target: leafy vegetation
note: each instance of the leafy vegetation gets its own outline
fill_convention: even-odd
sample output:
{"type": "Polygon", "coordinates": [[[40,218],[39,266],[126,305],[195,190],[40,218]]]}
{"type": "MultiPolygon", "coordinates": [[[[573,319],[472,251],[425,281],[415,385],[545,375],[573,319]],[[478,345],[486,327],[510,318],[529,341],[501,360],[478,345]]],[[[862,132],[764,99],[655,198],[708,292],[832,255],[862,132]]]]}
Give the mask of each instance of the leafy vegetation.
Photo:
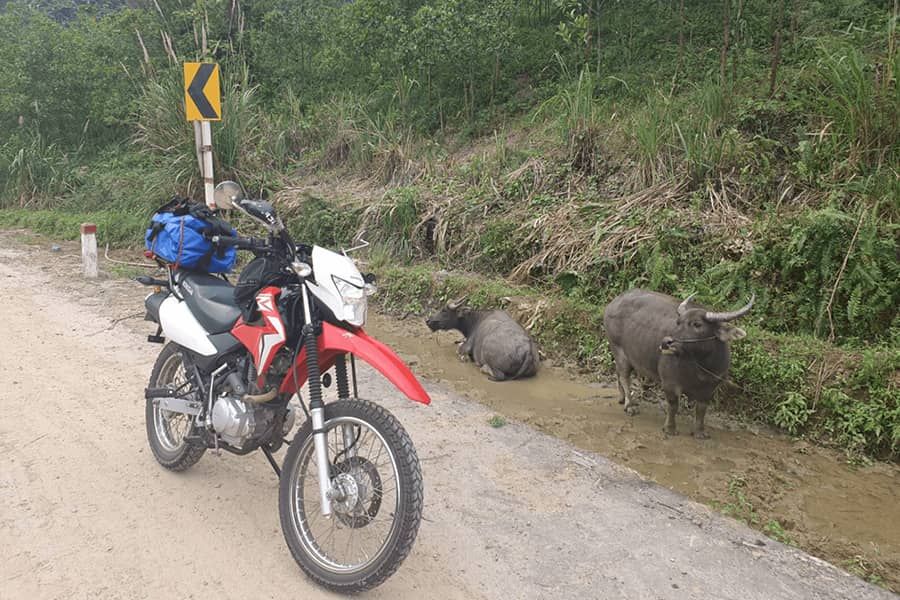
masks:
{"type": "Polygon", "coordinates": [[[489,425],[494,428],[499,428],[504,427],[507,423],[506,419],[499,415],[492,415],[488,420],[489,425]]]}
{"type": "Polygon", "coordinates": [[[467,289],[480,304],[510,303],[550,353],[589,369],[610,368],[601,326],[602,307],[620,291],[639,285],[678,295],[695,292],[711,306],[733,306],[754,292],[759,300],[747,321],[751,339],[735,345],[733,381],[721,394],[721,407],[780,427],[791,434],[830,440],[853,453],[900,456],[900,316],[900,176],[900,102],[896,4],[886,0],[761,1],[449,0],[196,1],[106,2],[84,6],[59,0],[49,3],[4,2],[0,20],[0,224],[28,226],[70,237],[81,220],[101,221],[101,235],[113,243],[138,244],[145,217],[174,193],[199,195],[191,128],[183,119],[181,61],[216,60],[223,67],[224,121],[213,126],[217,178],[235,177],[256,195],[272,194],[298,238],[342,246],[361,230],[376,244],[386,304],[408,313],[467,289]]]}

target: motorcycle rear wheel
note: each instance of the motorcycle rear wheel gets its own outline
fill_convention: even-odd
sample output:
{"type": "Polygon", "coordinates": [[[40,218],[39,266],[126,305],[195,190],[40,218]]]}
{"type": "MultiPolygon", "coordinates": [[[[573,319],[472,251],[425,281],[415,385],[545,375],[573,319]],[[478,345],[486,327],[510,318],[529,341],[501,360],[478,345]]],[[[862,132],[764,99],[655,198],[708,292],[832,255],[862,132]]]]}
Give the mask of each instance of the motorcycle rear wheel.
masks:
{"type": "Polygon", "coordinates": [[[333,514],[328,518],[322,517],[311,421],[306,421],[289,446],[284,462],[280,483],[279,508],[283,533],[291,553],[302,570],[321,586],[342,593],[356,593],[374,588],[390,577],[408,555],[416,538],[422,515],[423,487],[420,466],[414,447],[406,431],[392,414],[377,404],[357,399],[338,401],[325,406],[325,429],[328,442],[332,482],[341,480],[351,491],[344,500],[332,500],[333,514]]]}
{"type": "MultiPolygon", "coordinates": [[[[193,428],[193,417],[160,409],[158,405],[149,398],[146,402],[145,417],[149,445],[154,456],[160,464],[170,470],[183,471],[194,465],[206,451],[205,447],[189,443],[185,438],[193,428]]],[[[157,358],[152,371],[148,388],[171,387],[176,388],[186,382],[181,349],[177,344],[170,342],[165,345],[157,358]]]]}

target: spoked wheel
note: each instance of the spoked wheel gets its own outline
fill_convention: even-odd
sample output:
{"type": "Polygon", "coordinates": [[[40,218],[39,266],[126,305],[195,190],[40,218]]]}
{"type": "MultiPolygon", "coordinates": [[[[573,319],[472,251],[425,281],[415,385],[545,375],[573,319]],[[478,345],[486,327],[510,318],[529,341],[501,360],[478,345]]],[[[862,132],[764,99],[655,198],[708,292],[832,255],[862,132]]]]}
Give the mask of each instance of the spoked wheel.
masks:
{"type": "Polygon", "coordinates": [[[317,467],[311,425],[308,420],[297,434],[287,452],[281,475],[279,505],[283,533],[293,556],[305,573],[324,587],[344,593],[358,592],[376,587],[393,574],[409,553],[416,537],[422,514],[423,494],[420,466],[410,438],[394,416],[379,405],[359,400],[343,400],[325,406],[325,426],[330,466],[333,514],[327,518],[322,515],[317,467]]]}
{"type": "MultiPolygon", "coordinates": [[[[172,412],[159,408],[158,402],[148,399],[146,405],[146,424],[150,448],[158,462],[167,468],[178,471],[184,470],[196,463],[205,452],[205,447],[190,444],[186,439],[193,427],[193,416],[172,412]]],[[[173,343],[168,343],[163,349],[157,359],[151,374],[149,387],[168,387],[176,389],[187,383],[180,347],[173,343]]]]}

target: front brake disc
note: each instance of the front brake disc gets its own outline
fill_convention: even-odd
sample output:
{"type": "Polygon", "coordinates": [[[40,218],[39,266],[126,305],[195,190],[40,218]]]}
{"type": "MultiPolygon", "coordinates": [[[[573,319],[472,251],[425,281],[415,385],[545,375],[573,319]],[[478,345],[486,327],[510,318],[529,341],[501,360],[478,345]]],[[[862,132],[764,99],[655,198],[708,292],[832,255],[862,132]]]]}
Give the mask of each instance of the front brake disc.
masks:
{"type": "Polygon", "coordinates": [[[334,511],[337,518],[344,524],[352,528],[360,528],[369,524],[377,515],[380,509],[382,497],[382,481],[375,465],[366,459],[355,455],[338,463],[333,466],[333,477],[343,474],[351,475],[356,483],[359,490],[357,504],[348,512],[334,511]]]}

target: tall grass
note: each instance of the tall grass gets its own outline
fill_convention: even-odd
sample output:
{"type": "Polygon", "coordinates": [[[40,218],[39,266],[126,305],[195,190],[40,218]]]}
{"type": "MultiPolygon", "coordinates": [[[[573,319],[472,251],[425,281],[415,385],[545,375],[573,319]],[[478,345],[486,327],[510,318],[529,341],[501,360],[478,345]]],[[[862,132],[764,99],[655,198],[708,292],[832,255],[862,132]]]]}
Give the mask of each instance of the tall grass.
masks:
{"type": "Polygon", "coordinates": [[[642,184],[649,185],[671,176],[671,169],[666,150],[671,130],[671,98],[660,92],[649,97],[643,109],[635,112],[630,127],[635,144],[637,158],[642,184]]]}
{"type": "Polygon", "coordinates": [[[710,80],[696,86],[689,92],[677,98],[660,91],[650,95],[642,108],[634,112],[630,124],[632,144],[643,183],[647,185],[678,177],[685,177],[695,187],[726,169],[737,148],[737,133],[724,126],[729,114],[729,105],[722,85],[717,81],[710,80]]]}
{"type": "Polygon", "coordinates": [[[424,230],[418,235],[424,208],[418,188],[400,187],[391,190],[378,202],[370,205],[363,211],[360,226],[360,231],[366,231],[368,239],[399,257],[408,258],[423,254],[423,245],[428,240],[424,230]]]}
{"type": "Polygon", "coordinates": [[[601,150],[601,132],[607,129],[605,122],[608,116],[608,108],[594,95],[598,85],[597,77],[589,67],[585,67],[580,70],[577,77],[573,77],[561,58],[557,57],[562,69],[563,76],[555,94],[541,104],[535,112],[535,118],[545,114],[553,115],[567,148],[569,159],[576,170],[589,174],[596,173],[601,150]]]}
{"type": "Polygon", "coordinates": [[[136,148],[150,160],[162,177],[170,180],[173,192],[177,189],[188,195],[195,195],[202,187],[191,124],[185,120],[183,81],[176,69],[169,69],[146,81],[136,109],[136,132],[133,140],[136,148]]]}
{"type": "MultiPolygon", "coordinates": [[[[312,137],[321,147],[319,164],[326,168],[345,166],[365,175],[379,185],[406,185],[418,176],[421,166],[414,156],[417,141],[414,129],[404,119],[400,106],[379,110],[372,106],[369,98],[348,94],[343,94],[333,98],[315,113],[312,137]]],[[[402,104],[403,98],[395,95],[395,101],[402,104]]]]}
{"type": "Polygon", "coordinates": [[[895,168],[900,158],[900,96],[897,79],[890,74],[900,72],[900,54],[880,61],[866,56],[857,48],[840,48],[832,51],[822,48],[823,57],[815,64],[812,73],[814,80],[807,100],[817,113],[819,130],[814,138],[819,150],[836,159],[829,162],[839,171],[875,171],[884,167],[895,168]]]}
{"type": "Polygon", "coordinates": [[[301,99],[291,86],[287,86],[279,99],[277,107],[263,112],[263,128],[266,134],[261,142],[260,149],[265,155],[270,157],[273,164],[284,167],[303,158],[306,152],[310,151],[312,143],[310,135],[313,127],[313,122],[309,113],[305,111],[301,99]]]}
{"type": "Polygon", "coordinates": [[[24,135],[12,137],[7,143],[0,148],[0,208],[37,206],[47,206],[57,197],[69,191],[75,184],[75,174],[73,165],[78,162],[54,143],[49,143],[36,127],[24,132],[24,135]]]}
{"type": "Polygon", "coordinates": [[[0,211],[0,227],[24,227],[44,234],[56,239],[74,240],[79,238],[81,224],[87,222],[95,223],[98,227],[97,236],[100,243],[128,247],[143,246],[143,236],[147,227],[147,217],[142,214],[131,214],[118,211],[89,211],[67,212],[55,210],[29,209],[11,209],[0,211]]]}
{"type": "Polygon", "coordinates": [[[261,143],[264,137],[262,111],[257,101],[257,87],[250,82],[250,76],[246,65],[240,64],[232,68],[226,77],[223,88],[223,119],[213,124],[213,138],[216,167],[223,176],[238,176],[252,181],[261,179],[261,170],[274,170],[263,150],[261,143]]]}

